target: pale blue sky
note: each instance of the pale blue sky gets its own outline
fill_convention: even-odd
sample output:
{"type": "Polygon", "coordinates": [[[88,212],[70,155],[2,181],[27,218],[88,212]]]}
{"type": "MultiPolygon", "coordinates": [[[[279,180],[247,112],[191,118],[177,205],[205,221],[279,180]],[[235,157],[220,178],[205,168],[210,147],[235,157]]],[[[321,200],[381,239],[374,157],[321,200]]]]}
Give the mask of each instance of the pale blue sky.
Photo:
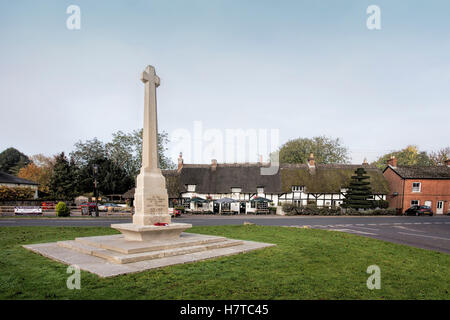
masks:
{"type": "MultiPolygon", "coordinates": [[[[280,129],[280,143],[292,138],[325,135],[341,138],[350,149],[353,162],[360,163],[366,156],[370,162],[378,155],[413,144],[424,150],[432,151],[449,145],[450,101],[450,1],[367,1],[363,0],[257,1],[75,1],[12,1],[0,0],[0,150],[12,146],[29,155],[40,153],[51,155],[61,151],[71,152],[74,142],[95,137],[107,142],[115,130],[129,131],[142,127],[143,87],[138,75],[148,63],[154,65],[161,79],[158,95],[159,128],[171,133],[180,128],[192,130],[194,121],[202,121],[205,129],[248,128],[280,129]],[[71,3],[81,7],[81,30],[71,31],[66,28],[66,9],[71,3]],[[381,30],[368,30],[366,9],[371,3],[381,7],[381,30]]],[[[179,150],[172,145],[169,153],[175,157],[179,150]]]]}

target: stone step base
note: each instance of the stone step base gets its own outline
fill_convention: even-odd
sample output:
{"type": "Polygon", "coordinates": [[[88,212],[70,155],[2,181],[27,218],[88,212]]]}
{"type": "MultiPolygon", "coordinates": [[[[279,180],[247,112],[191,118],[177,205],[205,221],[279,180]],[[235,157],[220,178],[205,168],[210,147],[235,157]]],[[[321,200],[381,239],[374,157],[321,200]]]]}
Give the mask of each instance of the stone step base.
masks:
{"type": "Polygon", "coordinates": [[[223,237],[218,237],[195,235],[197,236],[187,236],[186,239],[180,237],[180,241],[177,241],[178,247],[171,242],[160,242],[152,244],[142,244],[127,241],[118,237],[111,239],[111,236],[105,236],[104,240],[106,244],[102,244],[102,237],[97,237],[93,240],[80,238],[70,241],[63,241],[57,242],[58,246],[76,251],[85,254],[90,255],[104,259],[111,263],[124,264],[148,260],[158,259],[168,257],[180,255],[190,254],[203,251],[225,248],[242,245],[244,241],[227,239],[223,237]],[[114,250],[104,248],[111,246],[111,241],[114,241],[114,250]],[[124,253],[122,252],[131,249],[135,253],[124,253]],[[118,250],[122,244],[123,250],[118,250]],[[134,250],[140,250],[136,253],[134,250]],[[141,250],[147,249],[146,252],[141,250]]]}
{"type": "Polygon", "coordinates": [[[207,244],[219,242],[227,240],[225,237],[202,235],[183,233],[178,239],[162,241],[125,241],[122,234],[107,236],[85,237],[74,239],[80,243],[92,247],[114,251],[120,253],[127,254],[140,253],[152,251],[158,251],[162,250],[207,244]]]}
{"type": "MultiPolygon", "coordinates": [[[[92,273],[102,277],[110,277],[174,265],[194,262],[248,252],[255,250],[273,246],[273,244],[255,242],[251,241],[232,240],[221,237],[214,237],[222,240],[215,242],[208,242],[200,245],[182,246],[175,248],[167,249],[167,255],[160,258],[153,256],[157,251],[149,251],[143,254],[144,258],[147,254],[154,259],[125,263],[119,263],[113,258],[106,256],[109,255],[126,257],[128,255],[96,246],[91,246],[86,244],[81,241],[66,241],[26,245],[22,246],[25,248],[41,255],[62,263],[69,265],[76,265],[81,269],[92,273]],[[103,255],[105,258],[98,257],[103,255]]],[[[204,235],[196,234],[189,234],[186,238],[183,233],[181,237],[185,240],[197,238],[198,241],[206,239],[204,235]]],[[[105,241],[112,236],[104,236],[105,241]]],[[[143,253],[132,253],[131,255],[141,254],[143,253]]],[[[100,242],[102,237],[97,237],[100,242]]]]}

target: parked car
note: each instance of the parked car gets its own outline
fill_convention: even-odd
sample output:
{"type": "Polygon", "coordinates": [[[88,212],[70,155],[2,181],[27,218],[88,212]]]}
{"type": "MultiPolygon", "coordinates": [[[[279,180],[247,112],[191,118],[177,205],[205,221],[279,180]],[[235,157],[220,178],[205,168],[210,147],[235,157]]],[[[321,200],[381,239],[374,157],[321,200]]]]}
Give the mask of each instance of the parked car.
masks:
{"type": "Polygon", "coordinates": [[[405,211],[405,215],[416,215],[414,216],[428,215],[432,216],[433,214],[431,207],[423,205],[421,206],[413,206],[409,208],[405,211]]]}
{"type": "Polygon", "coordinates": [[[45,210],[54,209],[57,203],[56,203],[52,201],[45,201],[47,202],[42,202],[41,205],[42,210],[45,210]]]}
{"type": "Polygon", "coordinates": [[[99,205],[99,211],[105,211],[105,212],[109,211],[110,208],[113,208],[110,210],[114,211],[116,211],[120,210],[121,207],[117,204],[113,203],[104,203],[106,204],[99,205]]]}
{"type": "Polygon", "coordinates": [[[169,208],[169,213],[171,217],[177,217],[181,216],[181,210],[176,209],[172,208],[169,208]]]}

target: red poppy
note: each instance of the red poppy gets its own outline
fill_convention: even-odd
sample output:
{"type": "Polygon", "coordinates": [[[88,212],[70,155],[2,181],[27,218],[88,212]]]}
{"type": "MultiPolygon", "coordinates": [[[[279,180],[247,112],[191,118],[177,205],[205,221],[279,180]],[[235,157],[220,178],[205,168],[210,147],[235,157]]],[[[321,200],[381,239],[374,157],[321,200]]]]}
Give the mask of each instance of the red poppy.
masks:
{"type": "Polygon", "coordinates": [[[168,226],[168,224],[166,223],[162,223],[159,222],[154,224],[156,226],[168,226]]]}

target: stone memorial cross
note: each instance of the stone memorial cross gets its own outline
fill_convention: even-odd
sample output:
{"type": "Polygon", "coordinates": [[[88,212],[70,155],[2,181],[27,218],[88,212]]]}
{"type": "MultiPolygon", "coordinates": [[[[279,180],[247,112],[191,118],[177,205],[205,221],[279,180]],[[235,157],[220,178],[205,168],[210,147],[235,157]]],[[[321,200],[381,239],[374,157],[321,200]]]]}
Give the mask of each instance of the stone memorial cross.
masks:
{"type": "Polygon", "coordinates": [[[152,225],[156,223],[171,223],[171,218],[168,211],[168,197],[165,180],[159,167],[159,163],[157,139],[157,117],[156,94],[156,89],[160,84],[160,80],[155,71],[154,66],[147,66],[141,77],[141,81],[145,84],[144,117],[143,137],[142,158],[142,164],[140,172],[137,178],[137,182],[135,192],[135,213],[133,217],[133,224],[140,225],[152,225]]]}

